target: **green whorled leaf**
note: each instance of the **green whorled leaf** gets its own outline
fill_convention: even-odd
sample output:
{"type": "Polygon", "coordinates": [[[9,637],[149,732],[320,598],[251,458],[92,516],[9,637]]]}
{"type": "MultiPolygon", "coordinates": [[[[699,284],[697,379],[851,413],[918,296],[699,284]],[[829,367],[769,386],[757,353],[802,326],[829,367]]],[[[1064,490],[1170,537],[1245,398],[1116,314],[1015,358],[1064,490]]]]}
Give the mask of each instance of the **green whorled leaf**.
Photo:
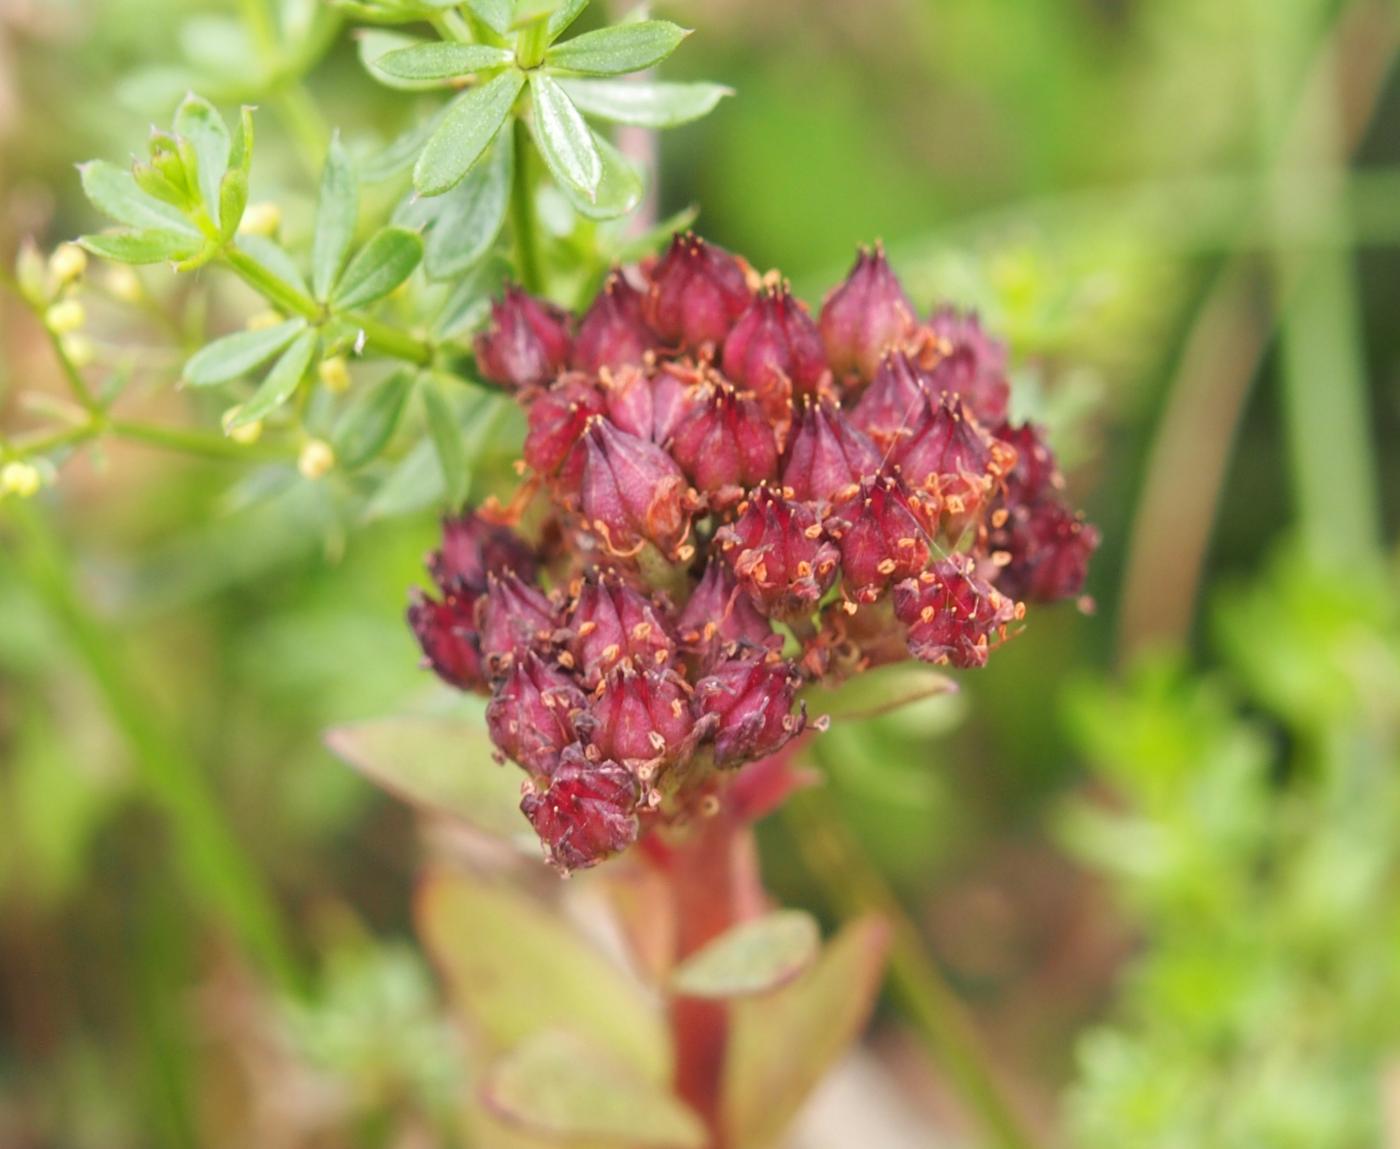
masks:
{"type": "Polygon", "coordinates": [[[547,42],[551,43],[567,30],[588,7],[591,0],[564,0],[556,4],[546,23],[545,36],[547,42]]]}
{"type": "Polygon", "coordinates": [[[585,114],[614,122],[659,129],[674,127],[700,119],[714,109],[722,99],[733,94],[732,89],[714,83],[687,83],[641,82],[630,80],[595,80],[571,78],[559,82],[579,110],[585,114]]]}
{"type": "Polygon", "coordinates": [[[230,148],[229,159],[229,168],[241,171],[246,179],[251,171],[255,135],[253,116],[255,108],[245,105],[240,110],[240,116],[234,132],[230,148]]]}
{"type": "Polygon", "coordinates": [[[507,1120],[512,1126],[551,1140],[619,1149],[704,1149],[710,1140],[704,1124],[666,1086],[641,1076],[590,1041],[568,1032],[554,1031],[536,1034],[489,1067],[481,1087],[481,1099],[489,1110],[507,1120]]]}
{"type": "Polygon", "coordinates": [[[184,381],[191,386],[212,386],[229,382],[251,372],[288,346],[307,327],[304,319],[296,318],[272,327],[235,333],[216,340],[203,348],[186,363],[183,374],[184,381]]]}
{"type": "Polygon", "coordinates": [[[878,716],[929,698],[956,692],[958,688],[956,681],[927,664],[908,662],[888,665],[851,678],[836,687],[809,686],[802,693],[802,698],[814,713],[828,715],[836,721],[852,721],[878,716]]]}
{"type": "Polygon", "coordinates": [[[420,810],[457,819],[493,837],[533,842],[533,836],[520,810],[520,775],[512,768],[499,766],[492,758],[494,751],[484,722],[436,717],[402,716],[355,723],[330,729],[325,736],[327,747],[370,781],[420,810]]]}
{"type": "Polygon", "coordinates": [[[601,176],[595,198],[591,200],[567,185],[559,185],[564,194],[576,211],[587,218],[598,220],[613,219],[631,212],[641,201],[644,189],[641,178],[635,169],[607,139],[594,132],[593,141],[601,162],[601,176]]]}
{"type": "Polygon", "coordinates": [[[79,169],[83,190],[94,207],[116,222],[138,229],[153,229],[198,235],[197,229],[177,208],[142,191],[131,172],[109,162],[98,160],[79,165],[79,169]]]}
{"type": "Polygon", "coordinates": [[[388,442],[399,422],[414,384],[414,372],[405,369],[397,371],[360,392],[346,409],[332,436],[332,444],[338,464],[347,469],[355,469],[373,460],[388,442]]]}
{"type": "Polygon", "coordinates": [[[445,503],[448,508],[454,510],[464,505],[470,492],[471,470],[463,433],[444,385],[436,376],[424,379],[421,388],[426,424],[443,474],[445,503]]]}
{"type": "Polygon", "coordinates": [[[308,290],[304,275],[293,256],[272,238],[259,235],[245,234],[238,237],[237,246],[260,263],[286,284],[305,294],[308,290]]]}
{"type": "Polygon", "coordinates": [[[379,68],[378,61],[388,54],[435,43],[421,38],[376,28],[363,28],[356,35],[358,55],[362,66],[375,80],[389,88],[405,91],[425,91],[439,88],[443,85],[438,81],[404,79],[379,68]]]}
{"type": "Polygon", "coordinates": [[[470,89],[458,96],[444,113],[438,127],[421,154],[414,170],[414,187],[422,195],[441,195],[461,181],[480,158],[507,120],[526,79],[519,71],[511,69],[478,87],[470,89]]]}
{"type": "Polygon", "coordinates": [[[454,280],[484,260],[499,235],[508,212],[513,168],[514,141],[510,133],[501,133],[487,156],[451,193],[427,202],[440,205],[427,233],[424,262],[428,278],[435,280],[454,280]]]}
{"type": "Polygon", "coordinates": [[[349,251],[357,219],[359,202],[358,183],[350,158],[337,133],[332,137],[322,176],[312,248],[311,268],[312,288],[317,299],[326,301],[335,287],[349,251]]]}
{"type": "Polygon", "coordinates": [[[514,0],[467,0],[467,8],[490,29],[500,36],[508,35],[514,20],[514,0]]]}
{"type": "Polygon", "coordinates": [[[483,261],[461,279],[448,295],[433,323],[432,332],[434,340],[443,342],[461,338],[478,330],[486,322],[493,299],[499,296],[506,277],[506,270],[502,261],[492,259],[483,261]]]}
{"type": "Polygon", "coordinates": [[[375,60],[375,70],[399,79],[419,81],[447,81],[483,71],[510,65],[514,60],[513,52],[487,45],[437,42],[411,46],[391,51],[375,60]]]}
{"type": "Polygon", "coordinates": [[[226,240],[232,237],[237,231],[247,206],[249,194],[249,185],[247,173],[239,168],[232,168],[225,174],[220,188],[219,211],[221,237],[226,240]]]}
{"type": "Polygon", "coordinates": [[[579,936],[557,911],[521,889],[465,873],[440,871],[430,874],[419,891],[415,915],[419,934],[447,983],[455,1005],[490,1049],[507,1050],[540,1033],[560,1029],[589,1040],[647,1080],[660,1085],[670,1079],[671,1044],[664,1020],[637,983],[579,936]]]}
{"type": "Polygon", "coordinates": [[[602,176],[602,163],[592,132],[558,83],[542,72],[533,72],[529,78],[534,104],[534,132],[540,151],[556,181],[593,202],[602,176]]]}
{"type": "Polygon", "coordinates": [[[417,233],[406,229],[389,226],[378,231],[354,257],[340,279],[331,302],[336,310],[350,310],[368,305],[391,293],[409,278],[422,260],[423,240],[417,233]]]}
{"type": "Polygon", "coordinates": [[[873,1005],[881,979],[890,934],[885,922],[872,916],[849,924],[829,945],[815,964],[796,980],[770,994],[734,1001],[730,1015],[730,1041],[723,1078],[723,1114],[730,1141],[737,1149],[761,1149],[775,1144],[807,1097],[862,1029],[873,1005]]]}
{"type": "Polygon", "coordinates": [[[113,261],[134,264],[149,264],[163,262],[179,262],[192,258],[203,249],[204,241],[198,237],[183,233],[157,229],[136,229],[88,235],[79,240],[80,245],[93,254],[113,261]]]}
{"type": "Polygon", "coordinates": [[[225,420],[225,431],[229,432],[265,418],[283,405],[295,392],[309,369],[319,342],[320,334],[312,329],[301,333],[282,354],[252,397],[246,403],[239,405],[225,420]]]}
{"type": "Polygon", "coordinates": [[[553,69],[587,75],[610,76],[639,71],[652,67],[671,55],[690,32],[668,21],[647,20],[616,25],[583,34],[551,46],[546,53],[546,64],[553,69]]]}
{"type": "Polygon", "coordinates": [[[670,983],[672,991],[684,996],[722,999],[766,993],[789,983],[811,965],[820,948],[820,933],[816,922],[807,912],[785,910],[736,926],[690,957],[674,971],[670,983]]]}
{"type": "Polygon", "coordinates": [[[193,148],[197,169],[197,184],[206,210],[215,226],[220,226],[220,191],[224,175],[228,168],[232,140],[227,126],[215,107],[205,99],[191,93],[182,101],[175,114],[174,131],[193,148]]]}

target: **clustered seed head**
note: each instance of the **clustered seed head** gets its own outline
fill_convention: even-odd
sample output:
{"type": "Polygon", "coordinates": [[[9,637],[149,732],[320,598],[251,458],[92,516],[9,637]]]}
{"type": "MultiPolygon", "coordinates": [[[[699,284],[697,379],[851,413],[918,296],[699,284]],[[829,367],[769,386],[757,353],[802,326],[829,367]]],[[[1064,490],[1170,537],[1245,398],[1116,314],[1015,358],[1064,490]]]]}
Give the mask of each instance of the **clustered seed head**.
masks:
{"type": "Polygon", "coordinates": [[[773,755],[808,726],[800,688],[909,657],[956,667],[980,667],[1032,602],[1078,597],[1099,534],[1062,500],[1063,481],[1039,428],[1009,423],[1006,351],[971,317],[943,307],[922,323],[880,249],[864,250],[815,320],[777,276],[759,277],[742,259],[687,233],[640,269],[614,270],[588,310],[578,319],[510,287],[476,347],[481,375],[514,393],[526,411],[525,486],[509,508],[493,506],[446,519],[441,547],[428,560],[437,595],[415,594],[408,616],[430,666],[452,686],[489,695],[487,722],[496,749],[526,772],[522,809],[561,871],[590,867],[651,831],[700,816],[744,764],[773,755]]]}

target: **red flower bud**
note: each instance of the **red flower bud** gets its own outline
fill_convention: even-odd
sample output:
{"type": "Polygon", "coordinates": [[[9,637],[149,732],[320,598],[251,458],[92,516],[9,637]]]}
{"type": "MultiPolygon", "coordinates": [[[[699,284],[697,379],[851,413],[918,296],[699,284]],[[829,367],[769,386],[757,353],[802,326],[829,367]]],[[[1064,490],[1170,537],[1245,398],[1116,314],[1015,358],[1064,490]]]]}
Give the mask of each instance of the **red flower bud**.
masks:
{"type": "Polygon", "coordinates": [[[856,494],[862,482],[881,469],[881,456],[873,442],[850,422],[845,413],[832,403],[807,401],[800,409],[787,446],[781,472],[783,485],[791,489],[795,498],[829,507],[856,494]]]}
{"type": "Polygon", "coordinates": [[[523,449],[523,459],[535,472],[548,477],[558,475],[565,491],[576,491],[583,466],[583,452],[574,450],[591,419],[605,409],[605,396],[586,376],[571,374],[562,377],[548,390],[535,397],[528,409],[528,428],[523,449]]]}
{"type": "Polygon", "coordinates": [[[1016,462],[1006,475],[1005,485],[1008,502],[1025,503],[1052,495],[1064,486],[1054,454],[1046,442],[1040,429],[1027,421],[1018,427],[1003,422],[993,433],[995,437],[1014,449],[1016,462]]]}
{"type": "Polygon", "coordinates": [[[814,395],[827,370],[820,334],[804,307],[784,286],[762,290],[740,318],[724,343],[722,364],[725,375],[738,385],[754,391],[770,415],[776,419],[783,413],[789,400],[795,395],[814,395]]]}
{"type": "Polygon", "coordinates": [[[650,285],[643,303],[644,316],[660,338],[695,350],[706,344],[718,345],[724,341],[735,321],[747,309],[751,297],[745,267],[741,261],[723,249],[707,243],[692,233],[676,234],[667,253],[650,271],[650,285]]]}
{"type": "Polygon", "coordinates": [[[567,314],[547,302],[533,298],[517,287],[508,286],[502,299],[493,304],[491,327],[476,338],[475,347],[478,371],[486,380],[518,389],[547,384],[568,362],[571,344],[567,314]]]}
{"type": "Polygon", "coordinates": [[[716,764],[732,768],[773,754],[806,726],[805,709],[793,714],[792,709],[801,680],[791,663],[772,653],[744,650],[721,662],[696,685],[696,704],[700,715],[716,720],[713,733],[716,764]]]}
{"type": "Polygon", "coordinates": [[[416,591],[407,613],[408,621],[423,651],[426,662],[444,682],[466,691],[482,690],[486,684],[474,621],[474,596],[448,595],[441,603],[416,591]]]}
{"type": "Polygon", "coordinates": [[[624,366],[641,366],[657,340],[643,317],[642,296],[619,270],[613,270],[580,322],[573,345],[572,367],[585,372],[596,373],[603,369],[616,370],[624,366]]]}
{"type": "Polygon", "coordinates": [[[590,733],[587,753],[590,760],[614,760],[634,771],[643,781],[650,779],[658,769],[692,750],[696,725],[686,684],[673,671],[637,671],[624,664],[605,679],[590,703],[590,733]]]}
{"type": "Polygon", "coordinates": [[[812,613],[837,578],[840,554],[825,533],[817,512],[811,505],[792,501],[769,487],[761,486],[745,504],[741,504],[739,518],[716,533],[715,540],[739,583],[763,612],[777,618],[793,618],[812,613]]]}
{"type": "Polygon", "coordinates": [[[935,395],[944,391],[960,396],[978,419],[989,426],[1006,418],[1009,395],[1009,381],[1007,377],[1007,352],[1004,344],[989,337],[983,330],[975,313],[960,314],[955,308],[946,305],[936,310],[929,322],[929,329],[946,347],[942,356],[931,368],[931,387],[935,395]]]}
{"type": "Polygon", "coordinates": [[[701,374],[689,364],[674,362],[666,365],[652,376],[652,442],[665,446],[677,429],[705,399],[708,390],[700,384],[701,374]]]}
{"type": "Polygon", "coordinates": [[[882,248],[877,245],[874,250],[863,248],[845,281],[829,294],[820,313],[819,327],[831,369],[839,377],[855,372],[868,381],[874,375],[885,352],[913,335],[917,322],[914,309],[897,278],[889,267],[882,248]]]}
{"type": "Polygon", "coordinates": [[[587,698],[569,676],[547,664],[531,651],[515,660],[504,680],[498,685],[486,711],[487,726],[493,743],[502,754],[532,774],[547,776],[555,772],[562,750],[578,740],[580,720],[586,715],[587,698]]]}
{"type": "Polygon", "coordinates": [[[1007,519],[990,532],[988,544],[994,562],[1002,564],[995,581],[999,589],[1016,598],[1039,602],[1052,602],[1078,596],[1083,588],[1089,560],[1100,543],[1099,531],[1055,497],[1045,497],[1031,503],[1009,507],[1007,519]]]}
{"type": "Polygon", "coordinates": [[[907,579],[894,587],[894,607],[896,616],[908,629],[909,652],[922,661],[968,668],[985,666],[991,636],[1004,637],[1006,625],[1023,614],[1021,606],[975,575],[973,562],[965,555],[954,555],[914,578],[907,579]]]}
{"type": "Polygon", "coordinates": [[[640,826],[636,812],[641,790],[630,771],[614,762],[590,763],[576,745],[566,749],[545,793],[527,792],[520,806],[544,844],[549,862],[564,872],[590,867],[625,849],[636,840],[640,826]]]}
{"type": "Polygon", "coordinates": [[[937,499],[946,516],[945,526],[950,536],[959,536],[975,519],[996,484],[1015,462],[1014,448],[988,435],[967,413],[960,399],[949,394],[922,404],[907,434],[895,444],[892,457],[909,489],[926,491],[937,499]]]}
{"type": "Polygon", "coordinates": [[[489,667],[497,671],[504,670],[516,656],[532,648],[545,648],[559,624],[557,606],[537,587],[529,584],[513,573],[507,572],[501,576],[491,575],[487,591],[478,607],[480,626],[480,647],[489,667]]]}
{"type": "Polygon", "coordinates": [[[682,646],[707,664],[737,644],[743,643],[758,647],[781,645],[781,637],[774,632],[770,621],[759,612],[747,594],[743,593],[728,566],[717,558],[710,558],[700,581],[690,596],[676,623],[682,646]]]}
{"type": "Polygon", "coordinates": [[[488,572],[500,573],[510,569],[525,579],[534,579],[537,567],[536,557],[524,541],[509,528],[486,520],[473,510],[456,516],[447,516],[442,520],[443,541],[441,547],[429,556],[428,567],[437,585],[445,591],[482,593],[486,590],[488,572]]]}
{"type": "Polygon", "coordinates": [[[719,510],[735,504],[742,497],[745,490],[777,476],[778,453],[772,426],[755,400],[734,391],[728,384],[718,381],[706,388],[674,431],[668,449],[698,490],[711,496],[710,505],[719,510]]]}
{"type": "Polygon", "coordinates": [[[851,422],[871,437],[881,448],[888,449],[892,443],[908,435],[911,426],[929,398],[938,394],[929,389],[927,373],[903,350],[894,350],[882,357],[871,382],[850,413],[851,422]]]}
{"type": "Polygon", "coordinates": [[[930,558],[930,543],[920,517],[899,480],[884,474],[861,485],[860,497],[849,502],[826,526],[840,546],[842,558],[842,576],[846,593],[853,600],[866,604],[875,602],[892,583],[916,576],[927,566],[930,558]]]}
{"type": "Polygon", "coordinates": [[[638,670],[665,667],[675,650],[675,641],[656,603],[629,585],[615,572],[595,571],[577,583],[562,635],[567,650],[561,657],[579,675],[584,686],[590,689],[619,664],[634,665],[638,670]]]}
{"type": "Polygon", "coordinates": [[[685,477],[671,457],[653,443],[617,429],[609,420],[598,416],[591,421],[583,439],[585,451],[581,483],[581,510],[587,525],[601,537],[610,552],[621,557],[635,554],[648,540],[669,556],[677,553],[689,529],[685,477]]]}

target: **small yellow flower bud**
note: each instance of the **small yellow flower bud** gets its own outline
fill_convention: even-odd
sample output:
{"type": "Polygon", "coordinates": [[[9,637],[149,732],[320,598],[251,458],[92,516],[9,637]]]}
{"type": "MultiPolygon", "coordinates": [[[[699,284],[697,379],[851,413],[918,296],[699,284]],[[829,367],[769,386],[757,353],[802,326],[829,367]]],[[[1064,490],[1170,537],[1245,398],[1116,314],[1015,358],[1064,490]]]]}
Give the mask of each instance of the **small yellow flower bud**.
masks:
{"type": "Polygon", "coordinates": [[[86,313],[82,303],[75,299],[68,299],[52,305],[45,314],[45,324],[53,333],[61,335],[72,333],[82,328],[86,321],[86,313]]]}
{"type": "Polygon", "coordinates": [[[342,356],[332,356],[322,361],[319,366],[318,373],[320,381],[327,391],[333,394],[340,394],[346,391],[350,384],[350,375],[346,359],[342,356]]]}
{"type": "Polygon", "coordinates": [[[255,314],[248,319],[245,326],[248,331],[258,331],[275,327],[284,322],[283,315],[271,310],[255,314]]]}
{"type": "Polygon", "coordinates": [[[235,442],[241,445],[252,445],[259,440],[263,431],[263,424],[260,419],[233,429],[228,432],[230,438],[235,442]]]}
{"type": "Polygon", "coordinates": [[[241,221],[239,230],[245,234],[268,237],[275,235],[281,224],[281,214],[278,206],[270,202],[261,202],[248,206],[241,221]]]}
{"type": "Polygon", "coordinates": [[[63,354],[72,365],[79,369],[87,367],[94,361],[96,352],[92,340],[80,332],[65,334],[60,341],[63,354]]]}
{"type": "Polygon", "coordinates": [[[16,495],[21,498],[29,498],[36,494],[41,486],[41,478],[39,470],[30,463],[19,461],[12,461],[0,468],[0,495],[16,495]]]}
{"type": "Polygon", "coordinates": [[[298,468],[303,477],[312,481],[320,479],[335,466],[334,452],[328,443],[319,439],[310,439],[303,445],[298,460],[298,468]]]}
{"type": "Polygon", "coordinates": [[[144,297],[144,287],[137,273],[129,266],[119,265],[111,268],[106,277],[106,286],[112,297],[129,304],[135,304],[144,297]]]}
{"type": "Polygon", "coordinates": [[[87,256],[83,249],[72,243],[65,243],[56,248],[49,260],[49,270],[55,281],[61,285],[66,285],[82,277],[87,267],[87,256]]]}

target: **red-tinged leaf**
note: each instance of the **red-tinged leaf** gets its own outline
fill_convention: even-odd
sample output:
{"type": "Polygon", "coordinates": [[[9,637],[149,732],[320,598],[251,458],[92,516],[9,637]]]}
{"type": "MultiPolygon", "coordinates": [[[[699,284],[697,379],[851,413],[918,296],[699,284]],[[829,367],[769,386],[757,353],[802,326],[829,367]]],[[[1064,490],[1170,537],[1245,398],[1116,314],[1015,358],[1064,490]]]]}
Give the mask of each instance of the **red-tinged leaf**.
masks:
{"type": "Polygon", "coordinates": [[[694,954],[676,969],[671,979],[671,989],[682,996],[725,999],[768,993],[790,983],[812,964],[820,948],[820,933],[816,921],[804,911],[782,910],[733,928],[694,954]]]}

